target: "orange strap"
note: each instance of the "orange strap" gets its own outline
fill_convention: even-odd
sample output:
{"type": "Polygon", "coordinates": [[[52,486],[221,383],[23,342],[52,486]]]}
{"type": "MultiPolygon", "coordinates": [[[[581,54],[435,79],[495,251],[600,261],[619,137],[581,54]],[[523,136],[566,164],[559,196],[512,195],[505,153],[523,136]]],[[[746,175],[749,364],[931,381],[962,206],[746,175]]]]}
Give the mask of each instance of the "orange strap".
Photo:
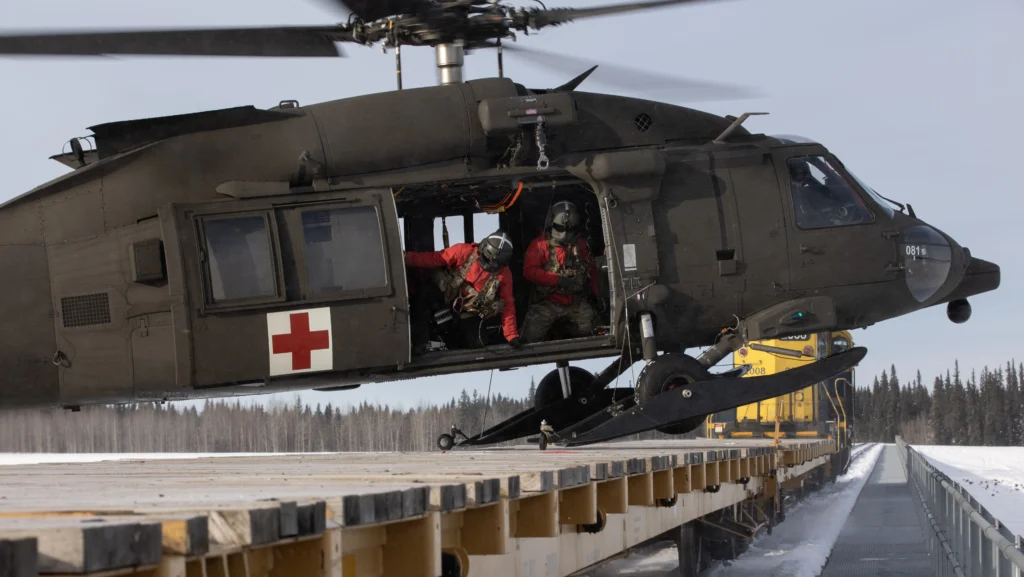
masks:
{"type": "Polygon", "coordinates": [[[491,206],[481,207],[484,211],[491,214],[503,212],[511,207],[519,197],[522,191],[524,186],[522,181],[519,181],[517,190],[513,193],[506,194],[502,200],[491,206]],[[508,199],[511,195],[511,200],[508,199]],[[508,204],[505,204],[507,200],[508,204]]]}

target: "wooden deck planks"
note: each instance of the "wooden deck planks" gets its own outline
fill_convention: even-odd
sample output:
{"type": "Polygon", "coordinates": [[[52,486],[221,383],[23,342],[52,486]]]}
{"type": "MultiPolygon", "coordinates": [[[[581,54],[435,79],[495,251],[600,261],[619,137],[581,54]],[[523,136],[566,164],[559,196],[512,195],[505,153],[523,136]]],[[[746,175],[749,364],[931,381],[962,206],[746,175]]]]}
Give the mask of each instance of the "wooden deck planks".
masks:
{"type": "MultiPolygon", "coordinates": [[[[766,475],[773,460],[786,469],[784,477],[800,475],[823,462],[833,445],[825,440],[788,440],[776,448],[769,439],[628,442],[540,451],[532,446],[442,453],[349,453],[113,461],[64,464],[0,466],[0,577],[7,577],[2,568],[30,555],[24,536],[37,538],[38,567],[46,572],[83,573],[156,564],[163,556],[194,558],[271,546],[322,534],[341,543],[336,547],[349,551],[337,563],[371,563],[393,547],[393,539],[414,534],[476,556],[517,550],[519,538],[560,539],[568,528],[592,522],[599,509],[622,518],[630,535],[643,535],[679,517],[675,496],[685,494],[688,510],[703,511],[724,498],[720,493],[703,493],[705,487],[734,487],[727,493],[741,498],[761,485],[745,486],[750,477],[766,475]],[[126,526],[145,536],[147,546],[131,555],[103,545],[125,539],[126,526]],[[466,511],[459,531],[442,533],[440,520],[466,511]],[[100,568],[99,557],[118,567],[100,568]],[[105,553],[90,558],[87,549],[105,553]],[[26,529],[11,529],[24,521],[26,529]]],[[[423,549],[423,559],[402,560],[403,572],[422,561],[432,567],[439,563],[433,545],[423,549]]],[[[224,556],[220,562],[211,557],[202,565],[208,569],[243,561],[224,556]]]]}
{"type": "Polygon", "coordinates": [[[35,517],[31,518],[0,518],[0,539],[14,539],[34,537],[37,543],[39,573],[88,573],[132,567],[157,565],[161,559],[162,535],[160,523],[137,518],[111,517],[96,518],[80,517],[35,517]]]}
{"type": "Polygon", "coordinates": [[[0,538],[0,577],[38,577],[37,537],[13,538],[0,538]]]}

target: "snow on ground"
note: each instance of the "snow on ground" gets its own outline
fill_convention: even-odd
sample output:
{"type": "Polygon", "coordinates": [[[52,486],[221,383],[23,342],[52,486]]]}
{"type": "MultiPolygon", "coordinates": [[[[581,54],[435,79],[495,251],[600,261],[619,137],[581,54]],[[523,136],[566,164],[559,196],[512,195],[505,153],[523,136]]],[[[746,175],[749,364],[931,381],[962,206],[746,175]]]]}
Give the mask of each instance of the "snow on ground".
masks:
{"type": "Polygon", "coordinates": [[[177,453],[170,452],[166,453],[0,453],[0,466],[7,465],[16,465],[58,463],[85,463],[105,461],[143,460],[174,459],[195,459],[217,457],[238,457],[297,454],[302,453],[177,453]]]}
{"type": "Polygon", "coordinates": [[[648,547],[639,548],[632,551],[629,557],[608,562],[593,572],[588,574],[591,577],[675,577],[678,573],[678,554],[676,546],[671,543],[659,543],[648,547]]]}
{"type": "Polygon", "coordinates": [[[786,511],[786,520],[773,530],[773,535],[764,534],[753,542],[748,550],[728,567],[721,567],[708,574],[715,577],[739,575],[803,576],[814,577],[818,575],[825,563],[861,491],[872,471],[883,446],[878,444],[857,452],[857,459],[851,463],[846,475],[840,476],[835,484],[828,484],[821,490],[810,495],[786,511]]]}
{"type": "Polygon", "coordinates": [[[1024,447],[986,447],[913,445],[923,455],[940,471],[959,484],[997,519],[1016,535],[1024,535],[1024,447]]]}
{"type": "MultiPolygon", "coordinates": [[[[761,534],[741,556],[728,567],[718,567],[707,574],[713,577],[746,576],[751,575],[813,577],[819,574],[882,450],[883,445],[860,445],[853,448],[852,454],[855,459],[851,464],[847,474],[839,477],[836,482],[805,498],[786,511],[786,520],[773,529],[773,535],[761,534]]],[[[633,577],[670,577],[677,575],[678,557],[676,547],[670,543],[656,545],[636,552],[628,558],[609,562],[593,573],[592,577],[628,576],[633,577]]]]}

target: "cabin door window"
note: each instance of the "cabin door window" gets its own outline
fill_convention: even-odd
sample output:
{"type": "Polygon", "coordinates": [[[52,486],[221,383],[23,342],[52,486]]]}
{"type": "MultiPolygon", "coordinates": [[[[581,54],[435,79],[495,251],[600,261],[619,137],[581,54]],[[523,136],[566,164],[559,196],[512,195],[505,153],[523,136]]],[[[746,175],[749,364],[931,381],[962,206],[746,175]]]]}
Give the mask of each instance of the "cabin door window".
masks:
{"type": "Polygon", "coordinates": [[[362,206],[350,208],[337,208],[306,210],[302,212],[301,219],[305,248],[307,283],[310,293],[332,293],[383,287],[387,285],[387,275],[385,253],[377,206],[362,206]]]}
{"type": "Polygon", "coordinates": [[[202,226],[204,256],[207,266],[208,299],[212,303],[272,299],[279,295],[279,291],[275,266],[276,261],[269,220],[265,214],[246,215],[203,219],[202,226]]]}

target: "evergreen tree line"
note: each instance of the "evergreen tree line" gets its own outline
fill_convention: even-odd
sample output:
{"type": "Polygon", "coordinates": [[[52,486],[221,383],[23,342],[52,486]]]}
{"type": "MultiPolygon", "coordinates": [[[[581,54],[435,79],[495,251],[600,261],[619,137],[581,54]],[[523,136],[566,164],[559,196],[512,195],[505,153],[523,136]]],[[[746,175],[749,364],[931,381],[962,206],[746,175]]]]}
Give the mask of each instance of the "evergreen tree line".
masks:
{"type": "Polygon", "coordinates": [[[858,387],[855,395],[854,410],[855,437],[860,441],[892,442],[897,434],[910,443],[925,444],[983,446],[1024,446],[1024,395],[1021,380],[1024,375],[1024,365],[1011,362],[993,370],[986,367],[977,375],[974,370],[965,382],[957,360],[952,369],[934,379],[930,390],[925,386],[919,370],[911,382],[901,383],[894,365],[875,379],[870,387],[858,387]]]}
{"type": "MultiPolygon", "coordinates": [[[[342,408],[331,404],[310,406],[298,394],[293,402],[267,406],[232,400],[207,400],[202,407],[150,403],[130,405],[86,407],[75,413],[59,409],[0,412],[0,452],[56,452],[84,453],[176,452],[209,453],[214,452],[435,451],[437,435],[448,432],[453,423],[470,436],[531,407],[536,384],[532,383],[528,394],[520,399],[499,395],[489,396],[463,391],[459,397],[440,404],[403,410],[367,403],[342,408]]],[[[635,438],[665,438],[657,433],[649,433],[635,438]]]]}
{"type": "MultiPolygon", "coordinates": [[[[309,406],[297,395],[292,403],[263,405],[232,400],[207,400],[200,409],[169,403],[87,407],[74,413],[58,409],[0,412],[0,452],[193,452],[436,451],[436,437],[456,424],[470,436],[532,406],[534,383],[524,398],[464,392],[458,397],[442,403],[403,410],[367,403],[342,408],[331,404],[309,406]]],[[[964,380],[958,363],[926,388],[919,370],[910,382],[901,382],[894,366],[875,378],[870,386],[860,383],[855,393],[853,417],[856,441],[893,442],[897,433],[910,443],[957,445],[1024,445],[1024,393],[1021,382],[1024,366],[1011,362],[995,370],[986,368],[964,380]]],[[[636,439],[668,438],[653,432],[632,437],[636,439]]],[[[693,438],[703,435],[703,427],[682,437],[693,438]]]]}

